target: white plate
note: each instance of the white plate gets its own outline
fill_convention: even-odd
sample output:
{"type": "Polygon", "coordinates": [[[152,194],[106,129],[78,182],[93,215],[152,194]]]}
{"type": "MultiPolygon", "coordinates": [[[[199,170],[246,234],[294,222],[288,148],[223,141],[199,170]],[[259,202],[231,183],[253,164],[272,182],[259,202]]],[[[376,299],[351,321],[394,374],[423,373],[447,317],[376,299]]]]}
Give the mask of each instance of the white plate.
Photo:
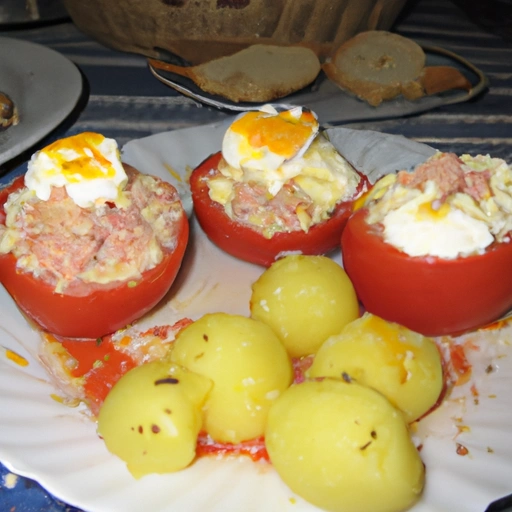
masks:
{"type": "Polygon", "coordinates": [[[18,124],[0,132],[0,165],[17,156],[38,142],[55,128],[70,114],[77,103],[82,90],[82,79],[79,71],[74,64],[58,52],[44,46],[12,38],[0,37],[0,91],[8,94],[18,109],[20,120],[18,124]]]}
{"type": "MultiPolygon", "coordinates": [[[[224,460],[202,459],[184,471],[167,475],[151,475],[135,481],[120,460],[110,454],[95,433],[95,425],[83,416],[83,410],[69,408],[53,400],[50,395],[56,392],[36,358],[39,338],[5,292],[0,290],[0,344],[23,355],[30,363],[25,367],[18,366],[0,354],[0,459],[10,470],[35,479],[60,499],[91,512],[206,512],[312,512],[318,510],[291,493],[269,465],[252,462],[246,458],[224,460]]],[[[456,390],[452,398],[420,424],[417,436],[422,445],[421,453],[427,467],[427,483],[423,498],[410,512],[483,512],[491,501],[512,492],[512,445],[509,441],[509,427],[512,423],[512,327],[505,331],[491,333],[474,354],[474,375],[471,383],[456,390]],[[466,446],[470,453],[466,456],[456,455],[456,442],[466,446]],[[478,406],[469,388],[474,384],[479,392],[478,406]],[[490,373],[484,371],[491,362],[496,370],[490,373]]],[[[193,220],[192,239],[183,268],[169,295],[159,308],[141,322],[141,329],[155,324],[171,323],[185,316],[196,318],[207,312],[222,311],[247,315],[251,283],[261,274],[261,268],[232,258],[211,245],[193,220]]],[[[156,135],[128,143],[123,150],[124,159],[141,170],[169,178],[171,174],[186,175],[187,166],[193,166],[217,149],[224,129],[221,124],[156,135]]],[[[400,137],[336,128],[329,131],[337,146],[346,146],[351,160],[359,162],[373,178],[378,174],[375,163],[379,161],[385,170],[407,167],[431,154],[432,149],[400,137]],[[393,153],[401,157],[400,164],[390,157],[393,153]]]]}

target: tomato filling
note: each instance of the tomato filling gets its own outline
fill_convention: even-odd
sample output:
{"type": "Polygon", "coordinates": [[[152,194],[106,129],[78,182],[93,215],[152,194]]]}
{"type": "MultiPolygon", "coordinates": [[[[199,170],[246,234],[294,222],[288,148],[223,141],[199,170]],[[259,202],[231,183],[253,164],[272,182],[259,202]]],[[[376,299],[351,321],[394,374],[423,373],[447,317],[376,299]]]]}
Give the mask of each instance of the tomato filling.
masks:
{"type": "Polygon", "coordinates": [[[259,232],[266,238],[271,238],[276,233],[282,232],[303,231],[307,233],[311,227],[328,219],[338,204],[342,202],[352,200],[356,194],[361,177],[339,153],[324,136],[320,134],[302,156],[283,163],[278,169],[267,168],[262,160],[260,168],[246,168],[242,162],[240,169],[231,167],[223,157],[216,167],[203,177],[207,183],[211,200],[222,205],[227,216],[235,222],[246,225],[259,232]]]}
{"type": "Polygon", "coordinates": [[[509,212],[512,198],[508,185],[512,179],[512,169],[502,160],[480,155],[475,157],[467,155],[458,156],[452,153],[438,153],[411,171],[400,171],[396,174],[389,174],[380,179],[367,197],[365,205],[368,209],[367,223],[374,225],[381,224],[383,240],[411,257],[429,256],[451,259],[480,254],[496,242],[509,242],[512,222],[509,212]]]}
{"type": "MultiPolygon", "coordinates": [[[[229,217],[224,206],[211,198],[208,186],[208,178],[218,167],[222,156],[220,152],[212,155],[191,172],[190,185],[196,218],[209,239],[224,251],[242,260],[261,265],[268,266],[282,255],[289,253],[314,254],[325,254],[338,247],[341,234],[349,217],[353,211],[354,201],[350,200],[338,203],[328,219],[312,226],[307,232],[302,230],[274,232],[273,236],[269,238],[252,226],[238,222],[229,217]]],[[[354,198],[368,189],[369,183],[365,175],[360,175],[354,198]]]]}
{"type": "Polygon", "coordinates": [[[65,187],[52,187],[48,201],[41,200],[27,188],[22,188],[10,195],[5,204],[6,215],[5,224],[0,225],[0,253],[11,253],[16,257],[18,270],[29,273],[55,287],[57,292],[78,296],[84,284],[96,284],[101,286],[125,280],[139,278],[142,273],[156,266],[164,257],[165,251],[173,251],[177,243],[179,218],[183,213],[177,192],[172,186],[156,178],[141,174],[127,167],[128,183],[123,191],[124,199],[118,206],[110,202],[86,208],[78,206],[67,193],[65,187]]]}

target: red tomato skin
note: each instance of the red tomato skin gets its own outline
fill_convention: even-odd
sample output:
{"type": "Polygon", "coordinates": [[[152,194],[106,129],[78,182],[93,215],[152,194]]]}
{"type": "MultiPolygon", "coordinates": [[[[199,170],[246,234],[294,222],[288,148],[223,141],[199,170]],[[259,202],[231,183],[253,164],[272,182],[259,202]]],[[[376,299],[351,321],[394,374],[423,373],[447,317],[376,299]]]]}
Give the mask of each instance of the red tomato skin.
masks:
{"type": "MultiPolygon", "coordinates": [[[[161,262],[155,267],[143,273],[141,278],[121,282],[118,286],[107,289],[97,288],[85,296],[72,296],[53,292],[55,288],[29,273],[21,272],[16,269],[16,259],[11,253],[0,255],[0,281],[22,311],[42,329],[59,336],[70,338],[99,338],[126,326],[150,311],[166,294],[174,281],[181,265],[188,241],[189,233],[188,220],[184,212],[181,218],[177,246],[173,252],[168,251],[161,262]]],[[[22,176],[0,192],[0,203],[1,209],[0,222],[5,223],[4,203],[11,192],[23,186],[22,176]]]]}
{"type": "Polygon", "coordinates": [[[61,339],[62,345],[77,362],[77,367],[70,372],[75,377],[84,377],[83,390],[87,404],[94,416],[98,415],[102,404],[112,388],[121,377],[131,369],[138,365],[128,354],[116,349],[110,337],[106,336],[100,340],[68,339],[61,339]]]}
{"type": "MultiPolygon", "coordinates": [[[[307,232],[301,231],[275,233],[270,239],[265,238],[262,234],[247,226],[234,221],[226,214],[223,206],[210,198],[206,179],[211,169],[216,169],[222,156],[219,152],[212,155],[202,162],[192,173],[190,177],[190,185],[196,218],[208,238],[216,245],[227,253],[239,259],[267,267],[271,265],[282,253],[291,252],[312,255],[318,255],[328,253],[339,246],[339,239],[347,221],[353,210],[353,201],[344,202],[339,204],[330,218],[324,222],[314,226],[307,232]]],[[[369,183],[366,177],[362,175],[358,192],[369,183]]]]}
{"type": "Polygon", "coordinates": [[[354,213],[348,222],[341,239],[343,265],[353,284],[357,294],[366,310],[387,320],[396,322],[427,336],[456,335],[481,327],[495,320],[512,307],[512,242],[495,244],[482,254],[450,260],[438,258],[411,257],[383,241],[377,227],[366,224],[367,209],[361,209],[354,213]]]}

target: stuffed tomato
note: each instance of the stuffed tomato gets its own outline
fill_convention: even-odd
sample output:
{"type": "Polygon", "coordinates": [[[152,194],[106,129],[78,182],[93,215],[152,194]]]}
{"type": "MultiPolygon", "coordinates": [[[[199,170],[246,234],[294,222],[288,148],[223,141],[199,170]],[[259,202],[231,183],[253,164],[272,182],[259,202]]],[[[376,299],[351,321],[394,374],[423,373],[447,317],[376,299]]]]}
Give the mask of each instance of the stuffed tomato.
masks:
{"type": "Polygon", "coordinates": [[[173,186],[155,177],[142,174],[130,166],[121,164],[116,142],[94,133],[83,133],[54,143],[35,154],[29,164],[27,173],[1,191],[0,202],[3,211],[0,217],[0,281],[24,313],[43,329],[59,336],[74,338],[97,338],[122,328],[144,315],[164,297],[178,273],[187,244],[189,231],[188,221],[177,192],[173,186]]]}
{"type": "Polygon", "coordinates": [[[222,150],[203,161],[191,174],[190,184],[195,214],[203,230],[211,241],[226,252],[240,259],[265,266],[269,265],[281,256],[289,253],[324,254],[339,246],[339,238],[352,211],[354,202],[367,188],[368,180],[356,172],[319,130],[315,114],[300,107],[282,113],[266,106],[262,111],[245,113],[237,118],[228,129],[223,140],[222,150]]]}
{"type": "Polygon", "coordinates": [[[411,172],[401,171],[378,180],[366,199],[365,205],[349,219],[341,240],[344,266],[364,307],[372,313],[426,335],[434,336],[458,334],[481,327],[497,319],[512,307],[512,245],[510,237],[512,226],[512,171],[503,160],[482,156],[475,157],[438,153],[411,172]]]}

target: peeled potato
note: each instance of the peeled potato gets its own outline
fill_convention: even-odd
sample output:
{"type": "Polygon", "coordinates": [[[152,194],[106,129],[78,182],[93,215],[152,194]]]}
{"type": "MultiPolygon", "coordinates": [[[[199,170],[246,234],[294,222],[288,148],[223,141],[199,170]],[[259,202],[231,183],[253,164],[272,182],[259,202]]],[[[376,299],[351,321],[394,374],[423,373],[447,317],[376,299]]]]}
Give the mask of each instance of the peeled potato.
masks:
{"type": "Polygon", "coordinates": [[[372,314],[366,313],[363,317],[347,325],[343,331],[327,340],[318,351],[311,367],[308,372],[308,377],[321,377],[325,376],[341,378],[345,376],[379,391],[383,394],[397,407],[402,410],[407,421],[411,422],[419,418],[435,405],[443,389],[443,374],[441,357],[438,348],[433,340],[397,324],[388,322],[372,314]]]}
{"type": "Polygon", "coordinates": [[[418,498],[422,491],[424,483],[424,466],[412,441],[402,414],[392,406],[384,396],[368,387],[335,379],[323,379],[294,385],[284,392],[270,409],[265,436],[267,450],[273,465],[285,483],[296,493],[316,506],[331,512],[400,512],[411,506],[418,498]]]}
{"type": "Polygon", "coordinates": [[[205,429],[214,440],[222,442],[236,443],[263,435],[269,407],[282,392],[291,384],[293,377],[292,365],[284,347],[278,338],[268,326],[255,320],[241,316],[222,313],[207,314],[181,331],[178,335],[171,353],[171,360],[212,380],[214,385],[205,405],[205,429]]]}
{"type": "Polygon", "coordinates": [[[154,361],[135,368],[126,373],[113,387],[102,406],[98,418],[98,433],[104,440],[108,450],[125,461],[130,472],[137,478],[150,473],[163,473],[176,471],[186,467],[194,460],[196,453],[197,437],[202,425],[202,406],[212,384],[208,378],[190,372],[174,364],[160,361],[154,361]]]}
{"type": "Polygon", "coordinates": [[[358,317],[359,309],[357,297],[351,282],[344,270],[336,262],[325,256],[290,255],[278,260],[269,267],[252,286],[250,305],[252,318],[262,321],[272,327],[279,337],[292,357],[298,357],[314,354],[328,337],[341,331],[345,325],[358,317]]]}

